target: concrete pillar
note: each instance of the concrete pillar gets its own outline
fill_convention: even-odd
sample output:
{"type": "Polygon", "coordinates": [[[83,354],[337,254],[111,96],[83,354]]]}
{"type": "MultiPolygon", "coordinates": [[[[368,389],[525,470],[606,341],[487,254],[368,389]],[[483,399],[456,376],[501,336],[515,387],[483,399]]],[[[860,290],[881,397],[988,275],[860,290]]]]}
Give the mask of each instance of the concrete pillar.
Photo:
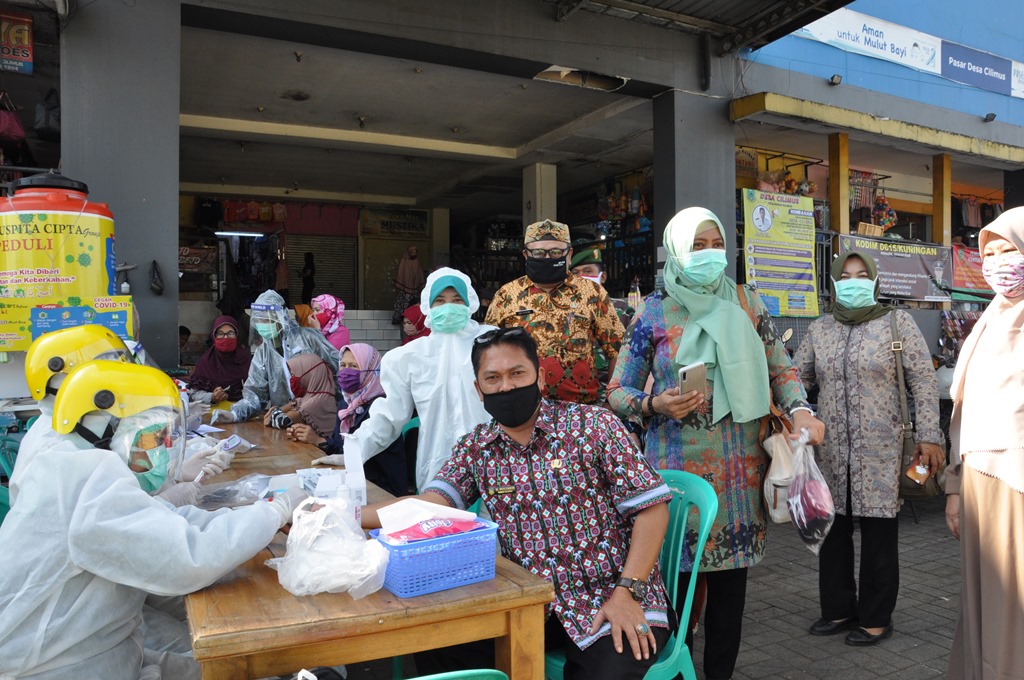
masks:
{"type": "Polygon", "coordinates": [[[141,339],[148,352],[163,368],[178,366],[178,274],[179,114],[181,29],[179,0],[132,3],[109,2],[81,3],[61,35],[62,167],[67,176],[88,183],[91,199],[109,204],[114,216],[118,260],[139,265],[130,274],[131,291],[141,319],[141,339]],[[148,286],[150,263],[155,260],[160,267],[164,288],[162,296],[153,295],[148,286]]]}
{"type": "MultiPolygon", "coordinates": [[[[932,233],[931,240],[947,247],[952,246],[951,213],[951,184],[952,180],[951,159],[950,154],[935,154],[932,158],[932,233]]],[[[942,310],[951,310],[951,302],[944,302],[940,305],[942,310]]]]}
{"type": "Polygon", "coordinates": [[[1024,170],[1016,170],[1014,171],[1004,171],[1004,208],[1007,209],[1014,207],[1024,206],[1024,170]]]}
{"type": "Polygon", "coordinates": [[[557,220],[557,169],[555,165],[549,164],[537,163],[523,168],[523,226],[545,219],[557,220]]]}
{"type": "Polygon", "coordinates": [[[849,141],[847,133],[833,133],[828,136],[829,160],[828,187],[830,228],[837,233],[846,235],[850,234],[850,203],[849,168],[849,141]]]}
{"type": "Polygon", "coordinates": [[[449,265],[450,260],[450,210],[446,208],[435,208],[430,210],[430,219],[432,239],[432,263],[433,267],[449,265]]]}
{"type": "Polygon", "coordinates": [[[736,245],[735,222],[736,183],[735,172],[735,130],[728,117],[727,102],[670,91],[656,97],[653,102],[654,114],[654,210],[653,220],[657,250],[658,273],[662,272],[666,256],[662,245],[665,226],[679,210],[692,206],[706,207],[718,216],[726,232],[727,249],[731,254],[727,274],[735,278],[735,253],[736,245]]]}

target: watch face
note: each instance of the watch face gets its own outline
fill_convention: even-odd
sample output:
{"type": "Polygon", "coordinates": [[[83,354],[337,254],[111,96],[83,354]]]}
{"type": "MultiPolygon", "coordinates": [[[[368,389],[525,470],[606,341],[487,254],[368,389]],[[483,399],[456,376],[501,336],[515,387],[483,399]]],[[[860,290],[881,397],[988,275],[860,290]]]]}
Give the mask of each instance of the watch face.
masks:
{"type": "Polygon", "coordinates": [[[646,582],[637,580],[633,584],[631,591],[635,600],[640,601],[645,600],[650,585],[646,582]]]}

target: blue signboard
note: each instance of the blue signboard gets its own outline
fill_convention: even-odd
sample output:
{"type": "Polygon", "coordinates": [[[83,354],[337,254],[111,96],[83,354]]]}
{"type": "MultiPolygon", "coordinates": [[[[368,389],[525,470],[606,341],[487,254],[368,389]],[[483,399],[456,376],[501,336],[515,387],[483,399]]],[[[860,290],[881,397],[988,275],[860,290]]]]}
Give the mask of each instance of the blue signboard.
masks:
{"type": "Polygon", "coordinates": [[[954,43],[942,41],[941,55],[942,61],[942,76],[958,82],[1006,95],[1011,95],[1012,64],[1010,60],[954,43]]]}

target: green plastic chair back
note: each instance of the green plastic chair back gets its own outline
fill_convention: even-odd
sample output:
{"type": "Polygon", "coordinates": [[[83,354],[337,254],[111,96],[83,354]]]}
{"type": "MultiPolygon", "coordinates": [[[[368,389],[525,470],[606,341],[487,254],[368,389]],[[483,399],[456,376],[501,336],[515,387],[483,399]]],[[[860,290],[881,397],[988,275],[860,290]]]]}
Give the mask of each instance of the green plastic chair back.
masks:
{"type": "Polygon", "coordinates": [[[418,676],[418,680],[454,680],[458,679],[467,680],[508,680],[508,676],[503,672],[495,670],[463,670],[443,673],[426,676],[418,676]]]}
{"type": "MultiPolygon", "coordinates": [[[[692,508],[697,510],[698,529],[693,554],[698,557],[688,584],[683,610],[678,612],[680,624],[683,628],[688,624],[696,583],[699,560],[718,510],[718,499],[713,487],[698,475],[676,470],[659,470],[661,475],[674,494],[669,506],[670,517],[659,559],[660,568],[670,602],[676,602],[680,579],[679,565],[686,541],[687,521],[692,508]]],[[[658,659],[645,675],[645,680],[672,680],[681,674],[685,680],[696,680],[691,654],[685,643],[685,632],[682,628],[670,637],[664,648],[659,651],[658,659]]],[[[562,680],[565,660],[562,651],[548,652],[545,658],[545,677],[549,680],[562,680]]]]}
{"type": "Polygon", "coordinates": [[[10,500],[9,491],[6,486],[0,486],[0,525],[10,510],[10,500]]]}
{"type": "Polygon", "coordinates": [[[9,481],[13,472],[18,449],[20,445],[20,441],[10,437],[0,437],[0,468],[9,481]]]}

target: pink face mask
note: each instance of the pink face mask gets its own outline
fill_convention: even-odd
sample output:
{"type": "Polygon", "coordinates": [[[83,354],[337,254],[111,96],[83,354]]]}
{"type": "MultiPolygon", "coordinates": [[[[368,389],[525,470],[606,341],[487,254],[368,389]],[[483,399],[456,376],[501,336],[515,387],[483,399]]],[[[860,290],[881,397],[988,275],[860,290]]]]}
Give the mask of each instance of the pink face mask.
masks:
{"type": "Polygon", "coordinates": [[[995,292],[1009,298],[1015,298],[1024,295],[1024,254],[1014,251],[984,257],[982,264],[982,272],[986,281],[995,292]]]}

